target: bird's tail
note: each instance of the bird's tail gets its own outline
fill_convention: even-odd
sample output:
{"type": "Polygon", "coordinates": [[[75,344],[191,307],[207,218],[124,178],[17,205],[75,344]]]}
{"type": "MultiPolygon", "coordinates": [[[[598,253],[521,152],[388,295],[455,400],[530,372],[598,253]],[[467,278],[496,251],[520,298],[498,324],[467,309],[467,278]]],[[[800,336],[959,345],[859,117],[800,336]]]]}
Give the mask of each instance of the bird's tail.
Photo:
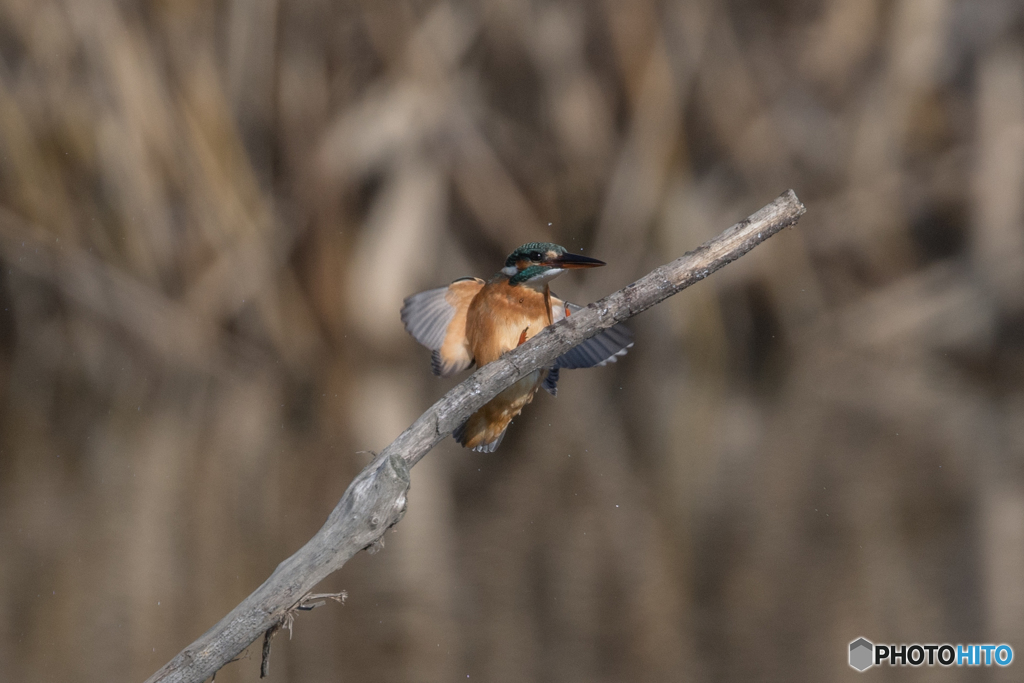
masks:
{"type": "Polygon", "coordinates": [[[500,444],[507,430],[507,426],[498,433],[497,437],[488,442],[487,440],[493,436],[493,430],[488,429],[486,424],[482,424],[478,417],[479,411],[452,432],[453,438],[462,445],[475,451],[489,453],[495,451],[500,444]]]}

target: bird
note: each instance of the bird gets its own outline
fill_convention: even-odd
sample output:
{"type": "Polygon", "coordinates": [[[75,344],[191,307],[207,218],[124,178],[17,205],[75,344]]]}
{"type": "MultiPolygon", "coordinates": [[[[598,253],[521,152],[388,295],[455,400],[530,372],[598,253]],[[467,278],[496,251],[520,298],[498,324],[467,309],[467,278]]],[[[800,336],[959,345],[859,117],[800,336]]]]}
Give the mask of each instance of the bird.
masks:
{"type": "MultiPolygon", "coordinates": [[[[401,311],[401,319],[406,329],[416,341],[431,350],[431,364],[434,375],[448,377],[475,365],[482,367],[521,345],[549,326],[581,310],[580,306],[561,300],[550,291],[549,282],[567,270],[604,266],[604,261],[571,253],[560,245],[535,241],[520,246],[507,257],[502,268],[489,280],[472,277],[459,278],[449,285],[417,293],[406,298],[401,311]]],[[[556,359],[551,366],[531,372],[493,398],[453,431],[453,437],[464,447],[480,452],[493,452],[500,444],[509,425],[542,387],[555,396],[560,370],[594,367],[614,362],[633,346],[633,335],[626,327],[616,324],[574,347],[556,359]]]]}

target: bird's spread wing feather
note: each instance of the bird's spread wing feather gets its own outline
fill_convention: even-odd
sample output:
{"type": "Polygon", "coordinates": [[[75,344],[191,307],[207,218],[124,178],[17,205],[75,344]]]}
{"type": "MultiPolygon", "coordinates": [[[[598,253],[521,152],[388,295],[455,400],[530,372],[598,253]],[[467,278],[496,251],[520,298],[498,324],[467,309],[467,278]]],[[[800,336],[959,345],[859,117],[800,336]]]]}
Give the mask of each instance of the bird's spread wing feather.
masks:
{"type": "Polygon", "coordinates": [[[446,331],[456,311],[445,299],[449,288],[446,286],[417,293],[406,298],[401,313],[401,318],[407,331],[420,343],[432,350],[440,348],[446,331]]]}
{"type": "MultiPolygon", "coordinates": [[[[629,348],[633,346],[633,333],[622,324],[616,324],[574,347],[556,359],[543,385],[547,392],[556,395],[559,369],[576,369],[594,367],[616,362],[619,357],[624,356],[629,348]]],[[[556,322],[577,311],[581,310],[582,306],[562,301],[552,295],[552,320],[556,322]]]]}
{"type": "Polygon", "coordinates": [[[476,278],[463,278],[448,286],[421,292],[406,298],[400,316],[408,332],[420,343],[432,350],[432,368],[435,374],[447,377],[472,365],[473,359],[465,335],[466,315],[470,303],[485,282],[476,278]]]}

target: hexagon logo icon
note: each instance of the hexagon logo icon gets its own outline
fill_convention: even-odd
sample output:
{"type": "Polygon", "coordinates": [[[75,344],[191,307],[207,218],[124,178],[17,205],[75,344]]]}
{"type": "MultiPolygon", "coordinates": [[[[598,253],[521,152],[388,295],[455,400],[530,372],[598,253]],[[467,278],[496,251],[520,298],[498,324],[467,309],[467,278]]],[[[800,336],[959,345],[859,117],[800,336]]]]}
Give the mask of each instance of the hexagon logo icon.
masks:
{"type": "Polygon", "coordinates": [[[849,665],[858,671],[862,672],[873,665],[873,644],[862,637],[850,643],[849,648],[849,665]]]}

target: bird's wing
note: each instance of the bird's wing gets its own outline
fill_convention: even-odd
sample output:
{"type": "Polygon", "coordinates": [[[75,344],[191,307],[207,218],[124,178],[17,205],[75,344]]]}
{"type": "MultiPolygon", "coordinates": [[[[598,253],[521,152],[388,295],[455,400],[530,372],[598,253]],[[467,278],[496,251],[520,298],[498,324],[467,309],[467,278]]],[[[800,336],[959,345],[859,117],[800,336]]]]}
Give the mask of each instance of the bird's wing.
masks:
{"type": "MultiPolygon", "coordinates": [[[[633,344],[633,336],[630,330],[621,324],[616,324],[577,345],[555,360],[554,368],[576,369],[594,367],[616,362],[617,358],[623,356],[633,344]]],[[[564,302],[552,296],[552,320],[556,322],[583,308],[573,303],[564,302]]],[[[544,385],[553,394],[554,384],[557,380],[557,374],[550,388],[544,385]]]]}
{"type": "Polygon", "coordinates": [[[466,338],[466,320],[469,304],[483,286],[485,281],[475,278],[463,278],[447,286],[421,292],[406,298],[401,313],[401,318],[408,332],[419,342],[432,351],[432,370],[436,375],[449,376],[469,367],[474,362],[466,338]]]}

